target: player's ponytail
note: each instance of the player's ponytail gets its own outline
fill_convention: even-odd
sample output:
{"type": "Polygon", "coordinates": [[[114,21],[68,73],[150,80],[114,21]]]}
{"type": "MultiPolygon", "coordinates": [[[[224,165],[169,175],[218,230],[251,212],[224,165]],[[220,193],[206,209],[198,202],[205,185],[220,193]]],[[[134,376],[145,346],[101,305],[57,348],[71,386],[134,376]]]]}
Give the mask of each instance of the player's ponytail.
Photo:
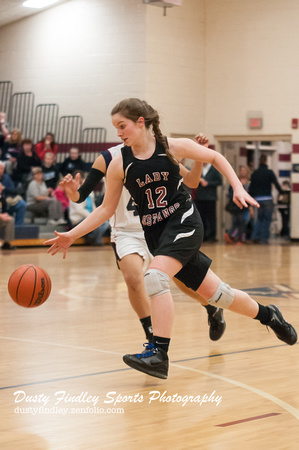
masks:
{"type": "Polygon", "coordinates": [[[143,101],[137,98],[128,98],[118,103],[111,111],[111,115],[120,114],[130,120],[136,122],[141,117],[145,118],[144,119],[145,126],[148,130],[151,126],[155,137],[157,141],[158,141],[164,146],[166,154],[173,163],[178,164],[178,161],[174,158],[169,149],[167,138],[163,135],[160,129],[160,120],[158,112],[151,106],[145,101],[143,101]]]}

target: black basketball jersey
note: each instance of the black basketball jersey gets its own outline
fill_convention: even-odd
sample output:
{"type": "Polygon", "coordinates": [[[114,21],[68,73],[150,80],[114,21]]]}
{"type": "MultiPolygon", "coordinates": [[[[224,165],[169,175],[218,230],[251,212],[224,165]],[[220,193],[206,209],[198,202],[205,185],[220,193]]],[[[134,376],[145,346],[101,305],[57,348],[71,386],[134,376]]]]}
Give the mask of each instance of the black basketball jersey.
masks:
{"type": "Polygon", "coordinates": [[[124,184],[130,193],[136,205],[143,229],[149,232],[150,228],[167,221],[167,219],[186,203],[191,197],[183,185],[183,180],[180,174],[180,170],[179,165],[175,164],[167,157],[164,147],[160,142],[156,141],[155,151],[151,157],[145,160],[138,159],[133,154],[131,147],[126,146],[122,148],[123,165],[124,173],[124,184]]]}

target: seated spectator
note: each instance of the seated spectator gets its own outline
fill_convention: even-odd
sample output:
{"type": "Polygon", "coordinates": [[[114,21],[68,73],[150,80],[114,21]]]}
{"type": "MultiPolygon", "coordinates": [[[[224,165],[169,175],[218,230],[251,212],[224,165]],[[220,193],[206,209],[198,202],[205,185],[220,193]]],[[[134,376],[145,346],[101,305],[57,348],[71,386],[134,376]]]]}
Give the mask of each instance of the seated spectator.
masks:
{"type": "Polygon", "coordinates": [[[36,167],[32,169],[34,179],[29,183],[27,190],[27,207],[28,211],[32,212],[34,216],[39,216],[46,215],[48,218],[48,224],[53,225],[64,224],[65,222],[63,218],[63,210],[62,205],[53,194],[50,194],[48,189],[43,179],[43,173],[41,167],[36,167]]]}
{"type": "Polygon", "coordinates": [[[4,228],[4,236],[2,246],[2,250],[14,250],[17,248],[9,243],[15,239],[15,225],[14,218],[9,215],[6,211],[6,204],[5,199],[0,193],[0,228],[4,228]]]}
{"type": "Polygon", "coordinates": [[[53,193],[58,183],[60,177],[60,173],[58,168],[56,164],[55,163],[55,157],[53,153],[49,152],[48,151],[45,155],[44,160],[42,164],[43,175],[43,179],[45,182],[48,188],[52,190],[53,193]]]}
{"type": "Polygon", "coordinates": [[[15,214],[15,225],[22,225],[24,222],[24,218],[26,210],[26,203],[20,195],[18,195],[17,190],[9,174],[4,173],[5,169],[5,165],[3,161],[0,161],[0,194],[5,200],[6,204],[6,208],[9,215],[14,216],[15,214]]]}
{"type": "MultiPolygon", "coordinates": [[[[71,223],[73,227],[75,226],[83,220],[96,208],[94,200],[94,196],[93,191],[87,198],[86,200],[81,203],[75,203],[70,200],[69,211],[69,216],[71,223]]],[[[102,225],[86,235],[84,238],[86,244],[91,245],[103,245],[102,238],[104,233],[110,228],[109,221],[105,221],[102,225]]],[[[83,171],[78,171],[73,174],[79,176],[79,185],[81,186],[85,180],[83,171]]]]}
{"type": "Polygon", "coordinates": [[[17,157],[21,149],[22,143],[22,135],[21,131],[17,129],[13,129],[10,134],[7,138],[2,147],[2,151],[1,160],[5,162],[6,172],[10,175],[12,175],[13,171],[16,167],[17,157]]]}
{"type": "Polygon", "coordinates": [[[79,170],[84,172],[85,170],[85,164],[81,157],[79,153],[79,149],[74,147],[72,149],[71,147],[69,154],[70,156],[65,159],[61,165],[60,170],[60,171],[64,177],[65,176],[69,173],[73,175],[74,172],[79,170]]]}
{"type": "Polygon", "coordinates": [[[47,133],[45,137],[39,142],[36,145],[36,152],[40,159],[43,161],[46,153],[49,152],[53,154],[54,156],[54,160],[56,160],[56,155],[58,150],[58,146],[55,141],[55,137],[53,133],[47,133]]]}
{"type": "Polygon", "coordinates": [[[62,205],[64,214],[65,223],[67,224],[69,230],[71,227],[71,223],[69,219],[69,205],[70,201],[63,188],[59,185],[58,185],[54,191],[54,194],[58,201],[60,201],[62,205]]]}
{"type": "Polygon", "coordinates": [[[6,120],[6,113],[4,112],[0,112],[0,150],[2,150],[2,147],[5,141],[9,135],[9,125],[6,120]]]}
{"type": "Polygon", "coordinates": [[[17,156],[17,162],[16,167],[13,173],[12,178],[16,185],[20,194],[24,194],[26,192],[28,184],[32,179],[32,168],[37,167],[41,167],[42,164],[40,159],[36,153],[33,149],[32,139],[24,139],[22,143],[22,148],[20,152],[17,156]]]}

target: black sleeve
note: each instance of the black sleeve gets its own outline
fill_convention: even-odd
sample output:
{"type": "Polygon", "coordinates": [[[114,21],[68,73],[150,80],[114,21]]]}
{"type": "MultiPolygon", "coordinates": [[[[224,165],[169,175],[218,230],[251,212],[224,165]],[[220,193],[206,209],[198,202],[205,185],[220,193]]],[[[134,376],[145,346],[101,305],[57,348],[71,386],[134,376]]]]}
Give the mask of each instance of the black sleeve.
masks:
{"type": "Polygon", "coordinates": [[[82,186],[78,189],[79,197],[78,201],[75,203],[82,203],[95,188],[105,175],[103,172],[97,169],[91,168],[91,169],[87,177],[82,186]]]}

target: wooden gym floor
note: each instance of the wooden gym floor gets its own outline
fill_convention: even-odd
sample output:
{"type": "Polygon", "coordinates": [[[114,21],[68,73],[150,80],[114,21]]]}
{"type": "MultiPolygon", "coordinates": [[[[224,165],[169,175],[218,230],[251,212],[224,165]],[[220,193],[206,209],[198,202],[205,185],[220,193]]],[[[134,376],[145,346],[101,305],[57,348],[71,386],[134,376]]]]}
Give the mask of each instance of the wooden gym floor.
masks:
{"type": "MultiPolygon", "coordinates": [[[[290,347],[278,340],[274,334],[258,322],[229,312],[225,313],[227,330],[219,342],[209,341],[206,311],[197,303],[183,294],[172,284],[176,315],[170,351],[171,364],[168,380],[160,380],[130,369],[122,361],[122,354],[140,351],[144,340],[142,328],[129,304],[125,283],[116,266],[112,249],[108,244],[103,247],[72,247],[64,261],[61,255],[49,256],[44,248],[21,248],[13,252],[0,252],[1,271],[0,275],[1,317],[0,450],[47,450],[146,449],[260,450],[297,450],[299,434],[299,344],[290,347]],[[14,269],[27,262],[46,268],[52,280],[52,294],[44,305],[32,310],[19,307],[8,297],[7,280],[14,269]]],[[[222,279],[237,288],[248,290],[261,303],[279,305],[286,319],[299,330],[299,245],[242,246],[206,245],[202,248],[213,260],[212,268],[222,279]]]]}

